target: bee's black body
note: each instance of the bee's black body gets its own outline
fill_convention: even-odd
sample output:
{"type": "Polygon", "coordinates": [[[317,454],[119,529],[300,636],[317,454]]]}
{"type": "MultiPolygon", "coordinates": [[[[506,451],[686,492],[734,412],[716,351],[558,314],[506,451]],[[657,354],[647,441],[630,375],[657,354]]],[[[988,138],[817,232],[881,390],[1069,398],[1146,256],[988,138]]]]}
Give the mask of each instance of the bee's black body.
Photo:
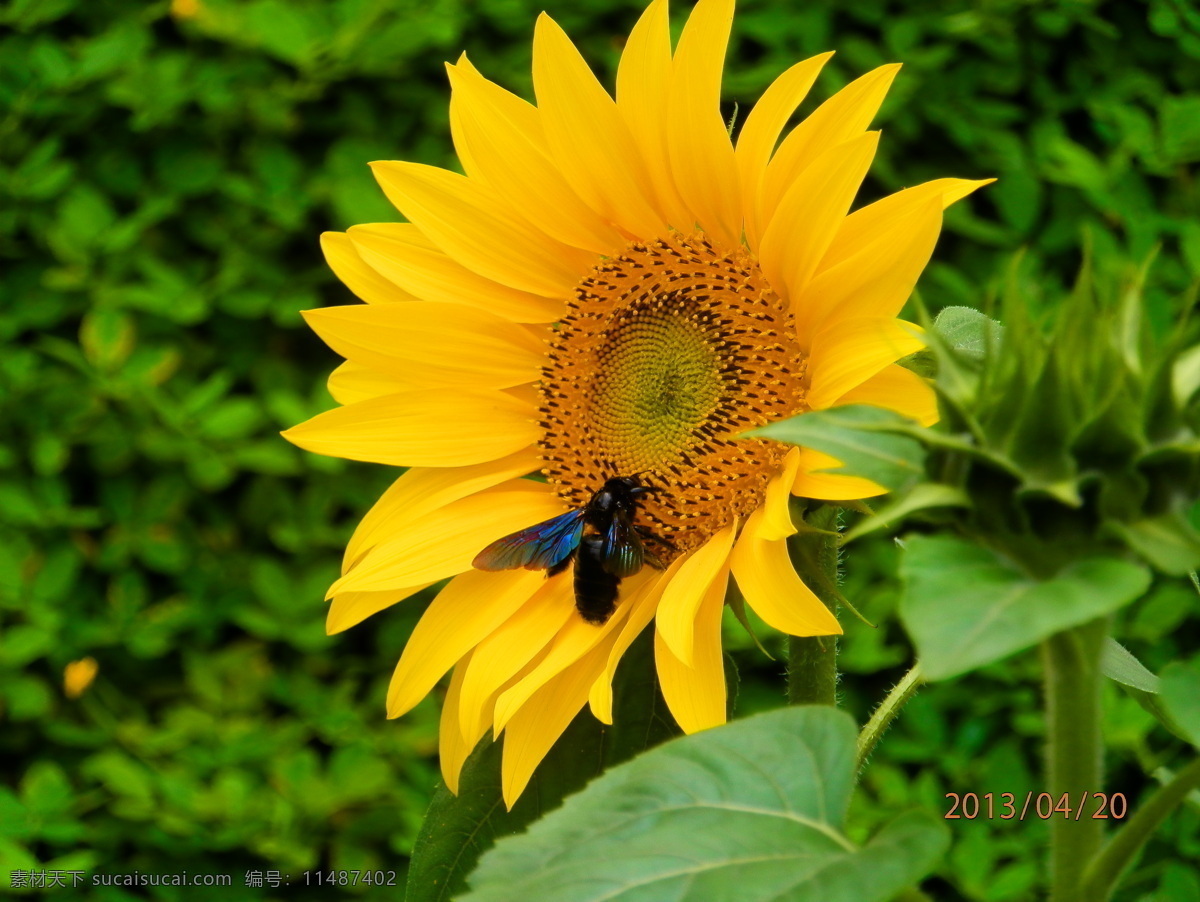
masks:
{"type": "Polygon", "coordinates": [[[604,567],[604,538],[599,535],[584,536],[576,553],[574,579],[575,604],[580,614],[588,622],[598,625],[605,624],[614,611],[621,577],[610,574],[604,567]]]}
{"type": "MultiPolygon", "coordinates": [[[[518,568],[547,569],[549,575],[558,574],[575,560],[574,586],[576,605],[581,617],[597,626],[605,623],[614,612],[620,580],[637,573],[646,561],[661,567],[656,557],[645,549],[642,539],[644,533],[634,522],[639,497],[654,490],[640,485],[636,477],[615,477],[607,480],[584,506],[497,540],[475,556],[474,566],[485,571],[518,568]]],[[[670,547],[665,541],[658,539],[659,544],[670,547]]]]}

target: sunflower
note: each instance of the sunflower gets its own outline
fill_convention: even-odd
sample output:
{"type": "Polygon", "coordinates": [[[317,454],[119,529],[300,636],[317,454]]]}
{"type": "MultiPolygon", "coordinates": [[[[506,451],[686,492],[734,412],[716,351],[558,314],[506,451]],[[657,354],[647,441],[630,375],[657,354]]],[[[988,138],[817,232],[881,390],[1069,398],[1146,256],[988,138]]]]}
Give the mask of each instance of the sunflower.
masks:
{"type": "Polygon", "coordinates": [[[663,694],[680,728],[690,733],[725,722],[726,700],[720,629],[729,577],[767,625],[796,637],[841,633],[837,620],[798,576],[788,557],[789,495],[828,500],[862,499],[883,491],[867,480],[828,472],[839,462],[819,452],[738,436],[751,428],[800,413],[853,403],[877,404],[930,424],[938,414],[927,383],[894,362],[921,346],[918,330],[896,318],[937,242],[944,208],[987,182],[940,178],[848,212],[875,152],[879,132],[866,131],[899,67],[883,66],[849,84],[778,140],[831,53],[797,63],[770,85],[733,140],[719,110],[722,72],[733,12],[733,0],[699,0],[672,53],[666,0],[655,0],[638,20],[621,55],[614,101],[565,34],[545,13],[537,21],[532,54],[536,107],[485,78],[464,58],[449,65],[451,134],[465,175],[408,161],[372,163],[376,179],[407,222],[356,226],[321,238],[330,267],[365,304],[308,311],[306,321],[345,360],[328,382],[340,406],[283,433],[294,444],[317,453],[408,468],[367,514],[349,542],[341,576],[329,590],[328,631],[339,632],[426,588],[449,578],[413,631],[389,685],[388,717],[406,714],[452,669],[440,726],[441,773],[455,792],[465,757],[490,728],[503,743],[502,789],[510,807],[548,750],[586,703],[599,720],[611,724],[613,670],[634,639],[653,622],[656,665],[663,694]],[[620,583],[616,611],[600,626],[576,612],[570,572],[482,571],[471,566],[478,552],[500,537],[580,507],[611,477],[635,475],[656,490],[638,503],[638,524],[660,540],[661,569],[647,567],[620,583]]]}

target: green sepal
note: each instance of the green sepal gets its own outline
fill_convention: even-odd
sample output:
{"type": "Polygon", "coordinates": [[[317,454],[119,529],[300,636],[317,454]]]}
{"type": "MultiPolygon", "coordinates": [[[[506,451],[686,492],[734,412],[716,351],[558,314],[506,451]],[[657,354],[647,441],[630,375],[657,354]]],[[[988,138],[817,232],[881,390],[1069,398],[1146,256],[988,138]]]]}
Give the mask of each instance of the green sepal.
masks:
{"type": "Polygon", "coordinates": [[[764,646],[755,632],[746,612],[744,596],[734,582],[731,586],[726,602],[739,623],[750,637],[760,652],[770,660],[776,660],[764,646]]]}

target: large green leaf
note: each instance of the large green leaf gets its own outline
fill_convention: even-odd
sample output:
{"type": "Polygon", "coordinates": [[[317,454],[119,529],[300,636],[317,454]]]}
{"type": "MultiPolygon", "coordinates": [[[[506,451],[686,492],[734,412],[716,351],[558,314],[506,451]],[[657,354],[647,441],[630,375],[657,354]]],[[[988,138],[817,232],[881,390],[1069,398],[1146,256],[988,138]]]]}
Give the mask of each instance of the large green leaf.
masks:
{"type": "Polygon", "coordinates": [[[927,678],[940,679],[966,672],[1031,646],[1057,632],[1111,612],[1143,595],[1150,582],[1148,569],[1126,561],[1104,558],[1089,559],[1070,565],[1048,580],[1034,579],[1009,560],[988,549],[954,537],[915,536],[908,539],[900,568],[904,585],[900,608],[901,617],[915,644],[927,678]]]}
{"type": "Polygon", "coordinates": [[[1169,665],[1162,670],[1159,694],[1164,708],[1181,735],[1200,749],[1200,657],[1188,663],[1176,662],[1169,665]]]}
{"type": "Polygon", "coordinates": [[[745,434],[812,448],[834,457],[843,463],[843,467],[832,472],[865,477],[891,490],[922,477],[924,454],[920,444],[912,438],[888,433],[886,429],[912,423],[894,412],[866,405],[849,405],[820,411],[814,411],[769,424],[745,434]]]}
{"type": "Polygon", "coordinates": [[[771,900],[820,900],[824,902],[883,902],[922,878],[940,858],[948,842],[945,827],[931,816],[913,813],[895,820],[861,848],[844,837],[844,821],[854,783],[855,725],[847,714],[822,705],[772,711],[669,743],[607,773],[523,835],[502,841],[480,861],[467,902],[550,900],[557,902],[626,902],[668,899],[678,902],[751,902],[771,900]]]}
{"type": "Polygon", "coordinates": [[[618,668],[614,683],[613,726],[602,725],[586,708],[577,716],[537,769],[527,788],[511,810],[506,810],[501,796],[500,765],[502,744],[483,739],[464,766],[457,797],[439,785],[416,842],[410,864],[406,902],[438,902],[458,897],[478,858],[501,837],[514,834],[561,804],[564,797],[577,791],[606,768],[629,759],[641,751],[679,733],[657,688],[652,659],[652,630],[647,630],[630,647],[618,668]]]}

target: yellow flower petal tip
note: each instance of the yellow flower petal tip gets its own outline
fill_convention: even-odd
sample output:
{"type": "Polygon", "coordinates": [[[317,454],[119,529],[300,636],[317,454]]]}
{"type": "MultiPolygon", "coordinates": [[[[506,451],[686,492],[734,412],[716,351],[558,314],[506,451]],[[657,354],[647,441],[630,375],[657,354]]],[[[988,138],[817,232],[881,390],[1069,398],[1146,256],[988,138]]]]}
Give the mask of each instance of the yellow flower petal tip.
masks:
{"type": "Polygon", "coordinates": [[[463,173],[405,161],[373,160],[372,174],[406,222],[364,224],[320,236],[331,269],[364,304],[303,311],[304,320],[345,361],[328,380],[340,405],[280,433],[285,440],[314,453],[407,468],[356,529],[329,597],[326,632],[339,633],[431,585],[448,580],[415,627],[388,686],[387,716],[402,717],[451,673],[439,734],[443,777],[455,789],[469,751],[491,726],[503,747],[502,784],[506,806],[517,801],[547,751],[586,704],[603,723],[614,721],[612,675],[636,636],[653,626],[656,667],[671,714],[688,733],[715,726],[726,718],[720,625],[729,577],[767,625],[795,636],[840,635],[840,623],[798,576],[788,555],[791,493],[831,501],[870,497],[883,491],[867,480],[827,472],[838,462],[812,450],[738,436],[757,426],[818,409],[865,402],[932,423],[938,410],[928,385],[895,363],[923,344],[919,330],[897,318],[936,245],[944,208],[995,180],[936,179],[854,209],[880,137],[870,126],[901,66],[896,62],[863,74],[789,128],[832,50],[788,68],[749,113],[735,143],[720,113],[721,81],[733,13],[732,0],[699,0],[672,51],[666,0],[654,0],[638,19],[620,59],[615,93],[601,83],[564,31],[544,12],[533,25],[533,104],[489,80],[463,54],[448,64],[450,130],[463,173]],[[621,544],[619,576],[602,566],[606,541],[621,544]],[[541,551],[537,536],[552,532],[567,550],[541,551]]]}
{"type": "Polygon", "coordinates": [[[99,669],[97,661],[89,656],[69,663],[64,667],[63,682],[63,691],[65,696],[73,699],[78,698],[90,687],[98,673],[99,669]]]}

